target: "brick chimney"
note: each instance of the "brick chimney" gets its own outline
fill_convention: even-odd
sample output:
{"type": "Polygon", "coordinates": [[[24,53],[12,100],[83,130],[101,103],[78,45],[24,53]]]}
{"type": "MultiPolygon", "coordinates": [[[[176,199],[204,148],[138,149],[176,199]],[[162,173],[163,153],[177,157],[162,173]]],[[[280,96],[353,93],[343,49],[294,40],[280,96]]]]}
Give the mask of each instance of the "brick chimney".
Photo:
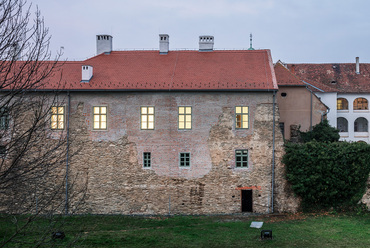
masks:
{"type": "Polygon", "coordinates": [[[213,51],[214,41],[214,37],[212,36],[206,35],[202,35],[204,36],[199,36],[199,51],[213,51]]]}
{"type": "Polygon", "coordinates": [[[169,35],[167,34],[159,34],[159,50],[160,54],[168,54],[169,50],[169,35]]]}
{"type": "Polygon", "coordinates": [[[93,75],[93,67],[88,65],[83,65],[82,68],[82,78],[81,82],[89,82],[91,79],[93,75]]]}
{"type": "Polygon", "coordinates": [[[112,50],[112,43],[113,37],[110,35],[97,35],[96,38],[97,49],[97,53],[98,55],[102,53],[109,54],[112,50]]]}

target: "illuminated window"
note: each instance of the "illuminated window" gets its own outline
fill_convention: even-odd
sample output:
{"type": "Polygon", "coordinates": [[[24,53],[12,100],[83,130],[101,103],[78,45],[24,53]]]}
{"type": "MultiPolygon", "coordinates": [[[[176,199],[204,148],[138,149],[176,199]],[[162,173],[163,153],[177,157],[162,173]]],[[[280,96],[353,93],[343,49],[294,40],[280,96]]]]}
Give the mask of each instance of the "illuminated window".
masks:
{"type": "Polygon", "coordinates": [[[0,129],[4,130],[8,128],[9,120],[9,113],[8,108],[4,107],[0,109],[0,129]]]}
{"type": "Polygon", "coordinates": [[[180,161],[179,166],[182,167],[190,167],[190,153],[180,153],[180,159],[179,163],[180,161]]]}
{"type": "Polygon", "coordinates": [[[248,150],[236,150],[235,153],[236,167],[239,168],[247,168],[248,166],[248,150]]]}
{"type": "Polygon", "coordinates": [[[93,109],[93,129],[96,130],[106,130],[107,128],[107,107],[105,106],[94,106],[93,109]]]}
{"type": "Polygon", "coordinates": [[[337,110],[348,110],[348,103],[347,99],[343,98],[338,98],[337,101],[337,110]]]}
{"type": "Polygon", "coordinates": [[[355,110],[367,110],[368,108],[368,103],[367,99],[363,98],[357,98],[356,100],[355,98],[353,105],[354,105],[353,108],[355,110]]]}
{"type": "Polygon", "coordinates": [[[146,168],[151,167],[151,153],[149,152],[144,152],[143,155],[143,166],[146,168]]]}
{"type": "Polygon", "coordinates": [[[65,125],[65,110],[64,106],[52,106],[51,109],[51,129],[58,130],[63,130],[65,125]]]}
{"type": "Polygon", "coordinates": [[[192,127],[192,107],[179,107],[178,110],[178,128],[181,129],[191,129],[192,127]]]}
{"type": "Polygon", "coordinates": [[[141,129],[154,129],[154,107],[141,107],[141,129]]]}
{"type": "Polygon", "coordinates": [[[238,106],[235,111],[236,115],[236,128],[239,129],[245,129],[249,128],[249,108],[247,107],[238,106]]]}

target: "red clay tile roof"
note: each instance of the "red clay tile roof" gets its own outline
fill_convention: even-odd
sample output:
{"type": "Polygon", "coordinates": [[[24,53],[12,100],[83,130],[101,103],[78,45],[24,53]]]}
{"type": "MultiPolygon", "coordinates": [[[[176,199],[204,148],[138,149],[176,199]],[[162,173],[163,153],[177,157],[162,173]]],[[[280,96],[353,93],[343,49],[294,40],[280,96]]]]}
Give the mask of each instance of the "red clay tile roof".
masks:
{"type": "Polygon", "coordinates": [[[307,86],[300,79],[289,71],[284,65],[279,62],[277,62],[274,67],[275,71],[276,78],[277,80],[278,86],[307,86]]]}
{"type": "Polygon", "coordinates": [[[221,51],[203,52],[195,51],[171,51],[166,55],[160,55],[158,51],[113,51],[108,55],[102,54],[83,61],[73,62],[65,62],[60,71],[55,73],[43,89],[57,89],[57,83],[62,75],[61,83],[65,83],[64,89],[75,90],[278,90],[271,57],[269,50],[233,50],[221,51]],[[81,75],[82,65],[89,65],[93,67],[93,76],[90,82],[81,82],[81,75]]]}
{"type": "Polygon", "coordinates": [[[360,74],[356,74],[355,67],[356,67],[355,63],[341,63],[339,64],[288,64],[288,69],[297,76],[301,79],[327,92],[354,93],[359,93],[370,92],[370,64],[366,64],[360,63],[360,74]]]}

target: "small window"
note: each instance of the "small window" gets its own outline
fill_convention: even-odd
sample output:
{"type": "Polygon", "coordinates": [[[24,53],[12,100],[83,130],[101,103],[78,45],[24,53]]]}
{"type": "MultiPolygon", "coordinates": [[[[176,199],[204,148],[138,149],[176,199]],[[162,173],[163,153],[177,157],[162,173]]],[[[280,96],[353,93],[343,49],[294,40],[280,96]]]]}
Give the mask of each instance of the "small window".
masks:
{"type": "Polygon", "coordinates": [[[235,151],[235,155],[236,167],[239,168],[248,168],[248,150],[237,150],[235,151]]]}
{"type": "Polygon", "coordinates": [[[337,101],[337,110],[348,110],[348,103],[347,99],[343,98],[338,98],[337,101]]]}
{"type": "Polygon", "coordinates": [[[357,98],[356,100],[355,98],[353,105],[354,105],[353,108],[355,110],[368,110],[368,103],[367,99],[363,98],[357,98]]]}
{"type": "Polygon", "coordinates": [[[51,109],[51,129],[56,130],[63,130],[65,125],[65,110],[64,106],[52,106],[51,109]]]}
{"type": "Polygon", "coordinates": [[[179,166],[182,167],[190,167],[190,153],[180,153],[180,162],[179,166]]]}
{"type": "Polygon", "coordinates": [[[96,130],[106,130],[107,128],[107,107],[105,106],[94,106],[93,109],[93,129],[96,130]]]}
{"type": "Polygon", "coordinates": [[[236,128],[239,129],[245,129],[249,128],[249,108],[244,106],[239,106],[235,108],[236,118],[236,128]]]}
{"type": "Polygon", "coordinates": [[[141,129],[154,129],[154,107],[141,107],[141,129]]]}
{"type": "Polygon", "coordinates": [[[283,138],[284,140],[285,138],[285,127],[284,122],[280,122],[279,125],[279,127],[281,131],[283,138]]]}
{"type": "Polygon", "coordinates": [[[143,166],[144,168],[148,168],[151,167],[151,153],[149,152],[144,152],[143,155],[143,166]]]}
{"type": "Polygon", "coordinates": [[[4,107],[0,109],[0,129],[3,130],[7,129],[9,124],[9,113],[8,108],[4,107]]]}
{"type": "Polygon", "coordinates": [[[181,129],[191,129],[192,127],[192,107],[179,107],[178,110],[178,128],[181,129]]]}
{"type": "Polygon", "coordinates": [[[281,95],[284,99],[287,95],[287,93],[286,92],[282,92],[281,95]]]}

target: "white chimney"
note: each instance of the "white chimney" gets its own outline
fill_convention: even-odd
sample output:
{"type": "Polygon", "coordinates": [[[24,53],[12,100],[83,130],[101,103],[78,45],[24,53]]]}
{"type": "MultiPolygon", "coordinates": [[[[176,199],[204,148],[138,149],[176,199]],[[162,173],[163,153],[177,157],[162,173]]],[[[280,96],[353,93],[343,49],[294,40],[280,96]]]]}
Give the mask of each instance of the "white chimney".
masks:
{"type": "Polygon", "coordinates": [[[93,75],[93,67],[88,65],[83,65],[82,68],[82,78],[81,82],[89,82],[93,75]]]}
{"type": "Polygon", "coordinates": [[[97,54],[105,53],[106,54],[110,54],[110,53],[112,50],[112,43],[113,37],[110,35],[97,35],[96,38],[97,50],[97,54]]]}
{"type": "Polygon", "coordinates": [[[213,51],[214,41],[214,37],[212,36],[206,35],[202,35],[204,36],[199,36],[199,51],[213,51]]]}
{"type": "Polygon", "coordinates": [[[167,34],[159,34],[159,50],[160,54],[168,54],[169,48],[169,35],[167,34]]]}
{"type": "Polygon", "coordinates": [[[360,74],[360,68],[359,61],[359,57],[356,57],[356,74],[360,74]]]}

